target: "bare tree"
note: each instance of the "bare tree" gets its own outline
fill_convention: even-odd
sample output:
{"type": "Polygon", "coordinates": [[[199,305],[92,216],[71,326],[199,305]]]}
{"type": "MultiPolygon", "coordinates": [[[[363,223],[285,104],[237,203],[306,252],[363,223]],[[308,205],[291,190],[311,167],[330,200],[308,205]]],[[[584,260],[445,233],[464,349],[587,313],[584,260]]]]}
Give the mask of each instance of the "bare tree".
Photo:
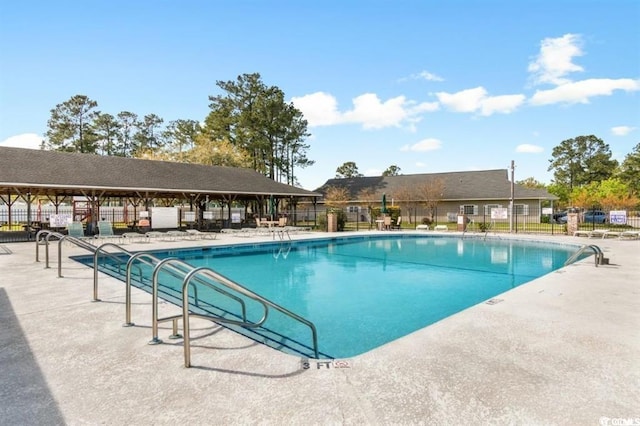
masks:
{"type": "Polygon", "coordinates": [[[417,208],[420,203],[417,192],[414,187],[406,185],[408,186],[403,186],[393,192],[394,203],[398,204],[401,208],[401,211],[406,210],[408,217],[408,223],[412,224],[412,219],[413,213],[417,211],[417,208]]]}
{"type": "Polygon", "coordinates": [[[350,200],[350,195],[348,189],[343,187],[330,186],[326,189],[325,196],[325,204],[329,207],[337,208],[341,208],[350,200]]]}
{"type": "Polygon", "coordinates": [[[442,198],[444,190],[444,182],[440,179],[431,179],[416,187],[416,191],[418,198],[427,209],[431,220],[433,223],[437,207],[442,198]]]}
{"type": "Polygon", "coordinates": [[[368,188],[364,188],[359,192],[357,197],[360,202],[364,202],[366,206],[369,219],[369,224],[372,225],[373,218],[372,215],[372,208],[375,202],[380,199],[376,191],[373,188],[369,187],[368,188]]]}

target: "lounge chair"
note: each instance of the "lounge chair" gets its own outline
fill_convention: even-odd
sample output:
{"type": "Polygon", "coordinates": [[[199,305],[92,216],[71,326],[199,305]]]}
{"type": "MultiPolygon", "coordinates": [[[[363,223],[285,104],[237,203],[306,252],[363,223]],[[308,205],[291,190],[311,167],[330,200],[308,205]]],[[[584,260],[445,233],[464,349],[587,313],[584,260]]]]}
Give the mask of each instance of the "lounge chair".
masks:
{"type": "Polygon", "coordinates": [[[168,241],[170,238],[165,232],[155,231],[150,231],[145,233],[145,236],[149,238],[150,241],[154,239],[159,239],[164,241],[168,241]]]}
{"type": "Polygon", "coordinates": [[[591,231],[578,230],[573,233],[574,238],[575,237],[582,236],[590,237],[591,235],[591,231]]]}
{"type": "Polygon", "coordinates": [[[217,238],[217,234],[214,232],[202,232],[198,230],[192,229],[190,229],[185,231],[195,239],[207,239],[214,240],[217,238]]]}
{"type": "Polygon", "coordinates": [[[129,242],[133,243],[136,242],[149,242],[149,237],[145,234],[143,234],[135,232],[128,232],[122,234],[122,241],[125,242],[129,242]]]}
{"type": "Polygon", "coordinates": [[[85,236],[84,232],[84,228],[82,222],[72,222],[68,224],[67,229],[68,235],[75,238],[83,240],[93,240],[93,237],[89,237],[85,236]]]}
{"type": "Polygon", "coordinates": [[[98,221],[98,230],[99,232],[96,238],[107,240],[116,240],[121,243],[121,235],[116,235],[113,231],[113,227],[110,221],[98,221]]]}
{"type": "Polygon", "coordinates": [[[619,233],[618,238],[621,239],[640,239],[640,231],[623,231],[619,233]]]}
{"type": "Polygon", "coordinates": [[[174,241],[179,238],[180,239],[193,238],[190,234],[184,231],[175,230],[171,230],[166,232],[166,235],[174,239],[174,241]]]}
{"type": "Polygon", "coordinates": [[[592,231],[591,231],[587,238],[598,237],[599,237],[603,239],[611,232],[609,229],[596,229],[592,231]]]}

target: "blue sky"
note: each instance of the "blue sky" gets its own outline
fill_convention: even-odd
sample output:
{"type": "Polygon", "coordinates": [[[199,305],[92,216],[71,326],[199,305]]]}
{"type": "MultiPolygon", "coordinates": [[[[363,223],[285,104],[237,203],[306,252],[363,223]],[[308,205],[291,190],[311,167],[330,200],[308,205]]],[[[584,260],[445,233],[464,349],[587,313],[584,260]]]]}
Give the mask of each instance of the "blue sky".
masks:
{"type": "Polygon", "coordinates": [[[296,173],[302,187],[312,190],[334,176],[337,166],[353,160],[363,175],[378,176],[390,165],[398,165],[404,174],[508,168],[514,159],[516,180],[532,177],[547,184],[553,176],[547,170],[553,147],[572,137],[594,134],[609,144],[615,158],[621,161],[640,140],[640,0],[441,1],[310,1],[298,0],[242,1],[58,1],[1,2],[0,9],[0,146],[34,147],[46,132],[51,109],[79,93],[98,102],[98,110],[115,115],[126,110],[142,116],[153,112],[165,120],[186,119],[203,120],[209,112],[207,96],[220,94],[216,80],[234,80],[239,74],[260,72],[264,84],[278,86],[303,113],[309,123],[308,156],[317,163],[296,173]]]}

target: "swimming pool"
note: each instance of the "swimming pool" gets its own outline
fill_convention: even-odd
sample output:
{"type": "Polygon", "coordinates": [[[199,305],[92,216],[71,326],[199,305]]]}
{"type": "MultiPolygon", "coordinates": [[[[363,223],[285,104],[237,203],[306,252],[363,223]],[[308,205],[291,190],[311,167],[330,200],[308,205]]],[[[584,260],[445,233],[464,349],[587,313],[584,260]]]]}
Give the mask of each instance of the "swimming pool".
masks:
{"type": "MultiPolygon", "coordinates": [[[[192,265],[209,267],[314,323],[318,331],[318,342],[322,358],[346,358],[358,355],[390,342],[515,287],[560,268],[576,250],[577,246],[512,240],[406,235],[338,238],[174,250],[151,252],[159,258],[178,257],[192,265]]],[[[274,311],[261,330],[249,330],[231,327],[252,338],[289,353],[310,356],[310,329],[274,311]]],[[[231,303],[219,301],[220,297],[205,291],[198,296],[228,315],[238,315],[231,303]]],[[[168,277],[161,278],[161,287],[178,289],[181,283],[168,277]]],[[[255,318],[261,314],[257,306],[249,308],[248,316],[255,318]]],[[[175,303],[175,295],[167,290],[163,297],[175,303]]],[[[137,286],[145,287],[143,281],[137,286]]]]}

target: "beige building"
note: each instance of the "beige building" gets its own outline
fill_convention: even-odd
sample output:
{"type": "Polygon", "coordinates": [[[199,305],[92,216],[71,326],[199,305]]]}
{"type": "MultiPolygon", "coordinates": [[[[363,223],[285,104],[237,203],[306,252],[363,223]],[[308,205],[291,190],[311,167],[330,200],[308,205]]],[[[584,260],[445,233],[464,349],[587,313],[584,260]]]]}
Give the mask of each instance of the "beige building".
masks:
{"type": "MultiPolygon", "coordinates": [[[[478,222],[509,221],[508,215],[512,201],[516,218],[524,222],[540,223],[544,206],[550,206],[558,198],[543,189],[528,188],[521,185],[511,183],[508,178],[508,170],[491,170],[370,177],[331,179],[315,191],[326,195],[330,187],[344,188],[348,193],[349,200],[343,203],[348,213],[364,215],[369,213],[369,207],[380,209],[384,194],[387,207],[399,207],[404,220],[420,222],[426,217],[436,223],[456,222],[458,214],[464,214],[471,220],[478,222]]],[[[328,201],[324,198],[319,201],[321,204],[328,201]]]]}

